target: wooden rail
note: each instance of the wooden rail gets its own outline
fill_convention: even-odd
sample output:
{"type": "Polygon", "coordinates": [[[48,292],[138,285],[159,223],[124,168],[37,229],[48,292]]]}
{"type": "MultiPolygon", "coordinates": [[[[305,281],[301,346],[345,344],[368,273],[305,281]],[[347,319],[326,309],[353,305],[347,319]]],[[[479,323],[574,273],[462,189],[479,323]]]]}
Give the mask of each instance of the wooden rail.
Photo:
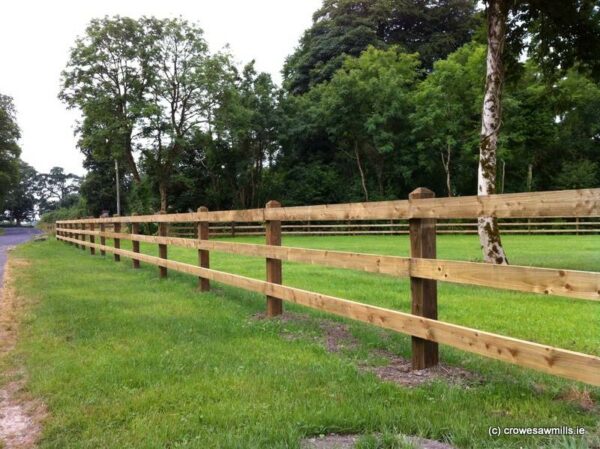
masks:
{"type": "Polygon", "coordinates": [[[561,296],[596,301],[600,301],[600,273],[572,270],[506,265],[495,265],[483,263],[421,258],[414,258],[325,250],[219,241],[220,240],[198,240],[174,237],[163,237],[105,232],[76,230],[70,232],[74,234],[92,235],[115,239],[128,239],[133,241],[249,256],[260,257],[376,273],[402,277],[409,276],[453,283],[473,285],[524,292],[561,296]]]}
{"type": "Polygon", "coordinates": [[[271,201],[266,208],[243,211],[210,212],[203,208],[192,214],[171,214],[62,221],[57,223],[57,238],[81,248],[112,253],[117,262],[122,256],[131,258],[135,263],[145,262],[159,267],[161,277],[166,277],[169,269],[199,276],[199,290],[208,291],[210,281],[216,281],[264,294],[267,299],[268,316],[282,314],[282,301],[293,302],[408,334],[413,337],[413,368],[418,369],[434,366],[438,361],[437,344],[445,344],[467,351],[595,385],[600,385],[600,357],[588,355],[471,329],[437,320],[437,281],[442,281],[596,301],[600,301],[600,273],[570,270],[517,266],[507,266],[435,259],[436,222],[438,218],[474,218],[471,214],[492,214],[505,217],[600,216],[600,189],[523,194],[497,195],[492,197],[442,198],[426,198],[434,195],[425,189],[417,189],[408,201],[285,208],[271,201]],[[411,242],[411,258],[280,246],[283,222],[314,219],[321,221],[393,219],[409,219],[411,242]],[[282,281],[282,261],[300,262],[411,278],[412,314],[407,314],[281,285],[282,281]],[[266,258],[267,282],[209,269],[209,253],[215,251],[266,258]],[[209,239],[209,222],[254,221],[265,220],[266,245],[236,243],[209,239]],[[199,266],[168,260],[167,251],[169,245],[197,249],[199,266]],[[196,222],[198,239],[168,237],[167,223],[185,223],[196,222]],[[158,222],[160,231],[158,236],[140,235],[139,223],[158,222]],[[140,253],[140,242],[155,244],[160,248],[159,258],[140,253]],[[120,249],[120,240],[132,240],[133,251],[120,249]],[[122,224],[131,224],[129,232],[120,232],[122,224]],[[107,238],[113,239],[114,247],[105,245],[107,238]],[[113,232],[106,231],[108,226],[113,226],[113,232]],[[101,244],[94,243],[98,236],[101,244]]]}
{"type": "Polygon", "coordinates": [[[582,189],[559,191],[480,196],[456,197],[358,203],[256,209],[242,210],[148,215],[135,217],[99,218],[91,220],[66,220],[59,223],[130,223],[134,221],[140,223],[214,222],[263,222],[271,220],[281,221],[336,220],[371,220],[429,218],[443,219],[458,218],[476,218],[480,216],[493,216],[501,218],[554,217],[600,217],[600,189],[582,189]]]}

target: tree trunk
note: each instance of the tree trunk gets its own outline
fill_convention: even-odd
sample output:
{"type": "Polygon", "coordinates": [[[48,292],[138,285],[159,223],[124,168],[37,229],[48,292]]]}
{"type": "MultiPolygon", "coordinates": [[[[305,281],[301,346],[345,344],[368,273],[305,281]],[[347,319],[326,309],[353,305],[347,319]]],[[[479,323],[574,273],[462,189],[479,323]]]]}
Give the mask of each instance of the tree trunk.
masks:
{"type": "Polygon", "coordinates": [[[443,165],[446,175],[446,185],[448,197],[452,197],[451,178],[450,166],[451,160],[451,146],[448,144],[447,146],[446,155],[441,151],[441,157],[443,165]]]}
{"type": "MultiPolygon", "coordinates": [[[[504,76],[502,61],[505,40],[508,11],[508,7],[505,0],[487,0],[487,7],[488,39],[486,80],[482,116],[482,125],[480,143],[480,155],[478,173],[478,195],[482,196],[496,193],[496,163],[498,135],[501,122],[501,95],[504,76]]],[[[485,262],[499,264],[509,264],[502,246],[497,219],[493,217],[479,217],[478,222],[478,232],[485,262]]]]}
{"type": "Polygon", "coordinates": [[[360,173],[361,183],[365,198],[365,201],[369,201],[368,189],[367,189],[364,171],[362,167],[359,151],[359,149],[358,142],[355,142],[354,147],[355,155],[359,172],[360,173]]]}
{"type": "Polygon", "coordinates": [[[142,181],[138,170],[137,165],[133,156],[133,153],[131,141],[131,137],[128,135],[125,148],[125,154],[126,160],[135,182],[138,184],[142,181]]]}
{"type": "Polygon", "coordinates": [[[162,181],[161,180],[159,184],[160,200],[160,211],[163,213],[167,213],[167,187],[166,182],[162,181]]]}

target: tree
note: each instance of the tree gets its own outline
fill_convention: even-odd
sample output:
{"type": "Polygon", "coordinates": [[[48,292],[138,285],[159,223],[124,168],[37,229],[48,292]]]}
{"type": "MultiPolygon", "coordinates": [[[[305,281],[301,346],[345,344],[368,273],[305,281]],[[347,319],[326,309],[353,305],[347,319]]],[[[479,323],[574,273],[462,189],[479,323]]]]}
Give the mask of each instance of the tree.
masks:
{"type": "Polygon", "coordinates": [[[19,158],[21,151],[17,142],[20,137],[20,131],[16,119],[16,113],[12,98],[8,96],[0,94],[0,212],[4,210],[4,202],[10,186],[18,180],[19,158]]]}
{"type": "Polygon", "coordinates": [[[79,108],[84,118],[93,121],[97,126],[80,126],[79,130],[84,146],[89,147],[91,142],[104,142],[109,139],[112,143],[111,148],[117,156],[122,155],[133,178],[139,183],[140,177],[134,155],[134,139],[138,122],[146,106],[146,97],[147,89],[153,77],[153,71],[149,66],[152,35],[143,28],[141,22],[130,18],[116,16],[92,20],[83,37],[77,39],[75,45],[71,50],[70,58],[61,80],[62,87],[59,96],[70,108],[79,108]]]}
{"type": "Polygon", "coordinates": [[[211,70],[210,58],[202,29],[181,19],[168,19],[164,20],[148,19],[145,29],[154,36],[149,63],[155,77],[148,90],[147,96],[148,108],[142,122],[143,131],[146,142],[142,149],[145,164],[150,172],[158,181],[161,211],[167,212],[168,200],[168,187],[172,173],[181,156],[185,143],[198,127],[209,124],[207,115],[211,82],[215,82],[215,71],[211,70]]]}
{"type": "Polygon", "coordinates": [[[263,194],[263,182],[264,172],[272,168],[279,148],[277,140],[277,90],[269,74],[256,72],[253,61],[244,67],[241,78],[232,94],[228,127],[229,127],[230,144],[235,154],[236,173],[235,188],[237,197],[234,203],[239,207],[259,207],[265,204],[266,199],[263,194]]]}
{"type": "Polygon", "coordinates": [[[33,220],[34,216],[36,200],[35,198],[37,173],[35,169],[26,163],[20,160],[19,163],[19,178],[18,182],[13,183],[8,192],[5,205],[7,213],[7,218],[15,222],[17,226],[22,223],[20,222],[33,220]]]}
{"type": "Polygon", "coordinates": [[[410,133],[409,117],[412,111],[411,93],[419,78],[420,72],[418,55],[402,53],[398,47],[391,47],[387,50],[380,50],[370,47],[358,58],[347,58],[342,67],[329,82],[319,86],[323,122],[334,142],[338,144],[341,151],[355,162],[360,178],[360,182],[365,201],[370,199],[367,175],[367,160],[372,168],[376,184],[376,190],[379,197],[385,197],[385,170],[391,157],[395,156],[404,162],[404,179],[410,179],[414,164],[411,157],[406,157],[405,147],[401,142],[406,142],[410,133]]]}
{"type": "Polygon", "coordinates": [[[39,204],[40,214],[56,209],[60,207],[65,207],[65,202],[68,201],[70,196],[78,193],[81,181],[80,177],[72,173],[65,173],[63,167],[53,167],[49,173],[42,173],[36,176],[36,187],[35,185],[36,194],[39,198],[39,204]]]}
{"type": "Polygon", "coordinates": [[[441,59],[470,40],[475,24],[475,2],[470,0],[414,0],[410,1],[398,0],[324,0],[323,5],[313,16],[313,24],[304,34],[296,51],[288,58],[284,67],[285,88],[295,94],[305,93],[313,86],[330,79],[341,66],[346,56],[358,57],[368,46],[382,49],[392,45],[399,45],[409,52],[419,52],[425,69],[431,69],[435,60],[441,59]]]}
{"type": "MultiPolygon", "coordinates": [[[[434,69],[418,87],[414,95],[415,111],[412,117],[414,139],[419,153],[428,158],[430,167],[434,175],[432,181],[444,177],[445,181],[444,191],[449,196],[460,193],[474,193],[476,155],[474,150],[477,146],[478,138],[477,125],[480,120],[480,106],[482,97],[481,86],[485,71],[485,46],[473,42],[465,45],[445,59],[434,63],[434,69]]],[[[438,185],[428,185],[435,190],[438,185]]]]}
{"type": "MultiPolygon", "coordinates": [[[[487,0],[486,5],[487,29],[487,48],[486,77],[483,104],[478,175],[478,195],[488,195],[496,193],[497,148],[502,118],[501,94],[505,78],[504,63],[506,45],[511,51],[513,56],[520,54],[529,41],[531,54],[547,69],[566,70],[577,61],[585,63],[594,74],[600,74],[600,14],[595,0],[567,0],[559,2],[546,2],[542,0],[487,0]]],[[[484,258],[488,263],[508,264],[508,260],[502,246],[497,220],[493,217],[480,217],[478,221],[478,231],[484,258]]]]}

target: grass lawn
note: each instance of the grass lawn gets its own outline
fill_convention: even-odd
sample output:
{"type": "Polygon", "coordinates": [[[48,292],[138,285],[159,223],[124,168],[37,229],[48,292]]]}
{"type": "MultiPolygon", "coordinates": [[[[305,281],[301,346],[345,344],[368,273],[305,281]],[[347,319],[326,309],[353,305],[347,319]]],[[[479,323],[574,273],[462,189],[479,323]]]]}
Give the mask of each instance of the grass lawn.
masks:
{"type": "MultiPolygon", "coordinates": [[[[600,390],[441,346],[441,360],[474,372],[482,381],[461,386],[439,381],[411,389],[383,381],[359,366],[385,363],[376,356],[378,349],[409,357],[410,337],[327,316],[332,322],[346,322],[359,344],[333,354],[326,349],[320,320],[326,315],[286,303],[286,310],[309,315],[312,319],[267,321],[253,318],[266,307],[263,296],[216,284],[210,294],[197,294],[195,277],[170,271],[168,280],[158,280],[157,267],[145,265],[134,271],[128,258],[115,265],[110,254],[103,258],[53,240],[19,247],[10,257],[30,262],[28,269],[17,273],[17,292],[30,303],[23,313],[20,340],[15,353],[1,364],[4,369],[22,363],[28,372],[28,392],[46,402],[49,412],[40,446],[46,448],[298,448],[301,438],[330,433],[360,433],[397,432],[450,442],[460,448],[593,448],[598,444],[600,415],[598,405],[591,409],[567,398],[588,395],[598,404],[600,390]],[[586,440],[558,437],[488,436],[488,427],[584,426],[589,434],[586,440]]],[[[600,303],[439,283],[439,319],[446,321],[600,356],[600,303]]],[[[410,311],[409,280],[337,269],[283,262],[284,284],[404,311],[410,311]]],[[[512,264],[600,271],[600,236],[512,236],[505,236],[505,246],[512,264]]],[[[409,245],[407,236],[284,237],[284,245],[398,255],[408,255],[409,245]]],[[[438,236],[438,258],[479,260],[480,254],[476,236],[438,236]]],[[[211,253],[211,267],[264,280],[264,259],[211,253]]],[[[169,247],[169,258],[196,264],[196,251],[169,247]]],[[[156,245],[142,244],[142,251],[157,256],[156,245]]],[[[260,238],[247,237],[235,241],[262,242],[260,238]]]]}

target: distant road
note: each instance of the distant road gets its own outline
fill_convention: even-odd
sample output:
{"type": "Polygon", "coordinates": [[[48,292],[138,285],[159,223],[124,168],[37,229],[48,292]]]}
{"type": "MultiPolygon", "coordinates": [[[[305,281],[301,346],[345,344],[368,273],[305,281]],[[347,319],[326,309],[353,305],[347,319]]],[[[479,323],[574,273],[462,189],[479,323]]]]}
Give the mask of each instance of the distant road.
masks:
{"type": "Polygon", "coordinates": [[[33,228],[27,228],[15,227],[13,228],[3,228],[4,232],[0,237],[0,290],[2,290],[4,269],[7,261],[7,252],[8,248],[25,242],[31,239],[36,235],[41,233],[40,230],[33,228]]]}

